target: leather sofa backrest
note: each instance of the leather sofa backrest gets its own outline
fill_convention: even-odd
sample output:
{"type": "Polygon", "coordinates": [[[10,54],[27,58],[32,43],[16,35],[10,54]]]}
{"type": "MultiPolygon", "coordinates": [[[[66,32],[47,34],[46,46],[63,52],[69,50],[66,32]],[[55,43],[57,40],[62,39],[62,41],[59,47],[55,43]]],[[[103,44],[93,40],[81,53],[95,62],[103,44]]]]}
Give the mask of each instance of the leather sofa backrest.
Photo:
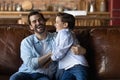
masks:
{"type": "Polygon", "coordinates": [[[10,74],[18,70],[18,69],[22,62],[20,58],[20,43],[22,39],[29,35],[30,35],[31,32],[26,28],[22,26],[16,25],[18,26],[12,25],[8,25],[10,26],[2,25],[4,26],[0,26],[0,74],[10,74]]]}
{"type": "Polygon", "coordinates": [[[117,26],[116,28],[114,27],[110,28],[96,28],[91,30],[90,34],[91,46],[93,50],[94,54],[94,59],[96,70],[98,77],[100,77],[102,79],[104,78],[113,79],[111,78],[116,79],[120,79],[120,27],[118,28],[117,26]]]}
{"type": "MultiPolygon", "coordinates": [[[[111,27],[101,27],[97,28],[93,27],[86,27],[82,28],[80,27],[75,29],[74,31],[77,37],[80,42],[81,45],[87,49],[86,57],[90,66],[90,73],[89,75],[93,77],[98,76],[96,77],[100,79],[96,79],[97,80],[104,80],[102,79],[109,80],[120,79],[120,66],[119,62],[120,58],[120,48],[119,50],[120,44],[120,27],[114,27],[114,25],[111,29],[111,27]]],[[[31,34],[31,33],[28,28],[25,28],[29,26],[23,25],[0,25],[0,75],[7,74],[12,74],[17,71],[22,62],[22,61],[20,58],[20,43],[22,39],[31,34]]],[[[54,27],[50,26],[53,28],[47,28],[48,30],[52,32],[55,31],[54,27]]],[[[95,80],[95,79],[88,79],[91,80],[95,80]]]]}

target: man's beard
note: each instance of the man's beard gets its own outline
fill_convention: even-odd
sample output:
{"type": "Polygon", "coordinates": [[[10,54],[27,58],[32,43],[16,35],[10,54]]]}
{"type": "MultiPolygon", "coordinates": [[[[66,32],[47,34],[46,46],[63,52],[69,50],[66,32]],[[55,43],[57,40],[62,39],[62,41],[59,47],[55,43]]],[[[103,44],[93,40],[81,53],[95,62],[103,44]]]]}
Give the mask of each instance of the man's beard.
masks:
{"type": "Polygon", "coordinates": [[[37,33],[41,34],[45,32],[45,30],[46,26],[44,25],[39,25],[37,26],[36,24],[34,31],[37,33]]]}

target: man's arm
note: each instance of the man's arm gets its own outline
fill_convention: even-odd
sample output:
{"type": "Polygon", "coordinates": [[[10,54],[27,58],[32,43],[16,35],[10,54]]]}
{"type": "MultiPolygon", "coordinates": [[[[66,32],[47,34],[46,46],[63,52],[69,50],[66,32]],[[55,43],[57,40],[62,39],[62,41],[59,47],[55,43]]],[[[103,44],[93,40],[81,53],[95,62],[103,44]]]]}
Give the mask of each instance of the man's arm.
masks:
{"type": "Polygon", "coordinates": [[[38,61],[42,68],[43,67],[46,65],[47,62],[48,64],[51,59],[51,53],[47,53],[47,54],[39,58],[38,61]]]}

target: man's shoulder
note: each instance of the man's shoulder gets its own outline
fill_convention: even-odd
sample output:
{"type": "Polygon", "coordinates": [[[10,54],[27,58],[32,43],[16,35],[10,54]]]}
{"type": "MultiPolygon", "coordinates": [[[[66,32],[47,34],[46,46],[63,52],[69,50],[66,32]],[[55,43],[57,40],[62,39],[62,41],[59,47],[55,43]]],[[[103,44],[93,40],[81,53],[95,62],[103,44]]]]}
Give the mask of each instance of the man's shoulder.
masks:
{"type": "Polygon", "coordinates": [[[34,34],[33,34],[31,35],[30,35],[26,37],[21,41],[23,42],[29,42],[33,41],[34,37],[34,34]]]}
{"type": "Polygon", "coordinates": [[[47,34],[49,35],[49,40],[54,40],[56,37],[57,33],[55,32],[47,34]]]}

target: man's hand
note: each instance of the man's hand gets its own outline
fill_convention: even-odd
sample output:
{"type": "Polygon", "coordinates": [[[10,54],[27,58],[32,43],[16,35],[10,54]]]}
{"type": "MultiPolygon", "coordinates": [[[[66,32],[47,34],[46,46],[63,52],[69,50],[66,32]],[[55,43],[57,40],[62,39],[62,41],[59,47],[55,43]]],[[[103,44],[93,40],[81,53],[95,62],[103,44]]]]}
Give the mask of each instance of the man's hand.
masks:
{"type": "Polygon", "coordinates": [[[51,58],[50,60],[46,62],[43,66],[43,68],[48,68],[50,63],[52,63],[52,62],[51,58]]]}
{"type": "Polygon", "coordinates": [[[39,58],[38,61],[41,67],[43,67],[51,58],[51,53],[47,53],[47,54],[39,58]]]}
{"type": "Polygon", "coordinates": [[[74,45],[71,47],[71,51],[76,55],[84,55],[86,53],[86,49],[79,45],[74,45]]]}

